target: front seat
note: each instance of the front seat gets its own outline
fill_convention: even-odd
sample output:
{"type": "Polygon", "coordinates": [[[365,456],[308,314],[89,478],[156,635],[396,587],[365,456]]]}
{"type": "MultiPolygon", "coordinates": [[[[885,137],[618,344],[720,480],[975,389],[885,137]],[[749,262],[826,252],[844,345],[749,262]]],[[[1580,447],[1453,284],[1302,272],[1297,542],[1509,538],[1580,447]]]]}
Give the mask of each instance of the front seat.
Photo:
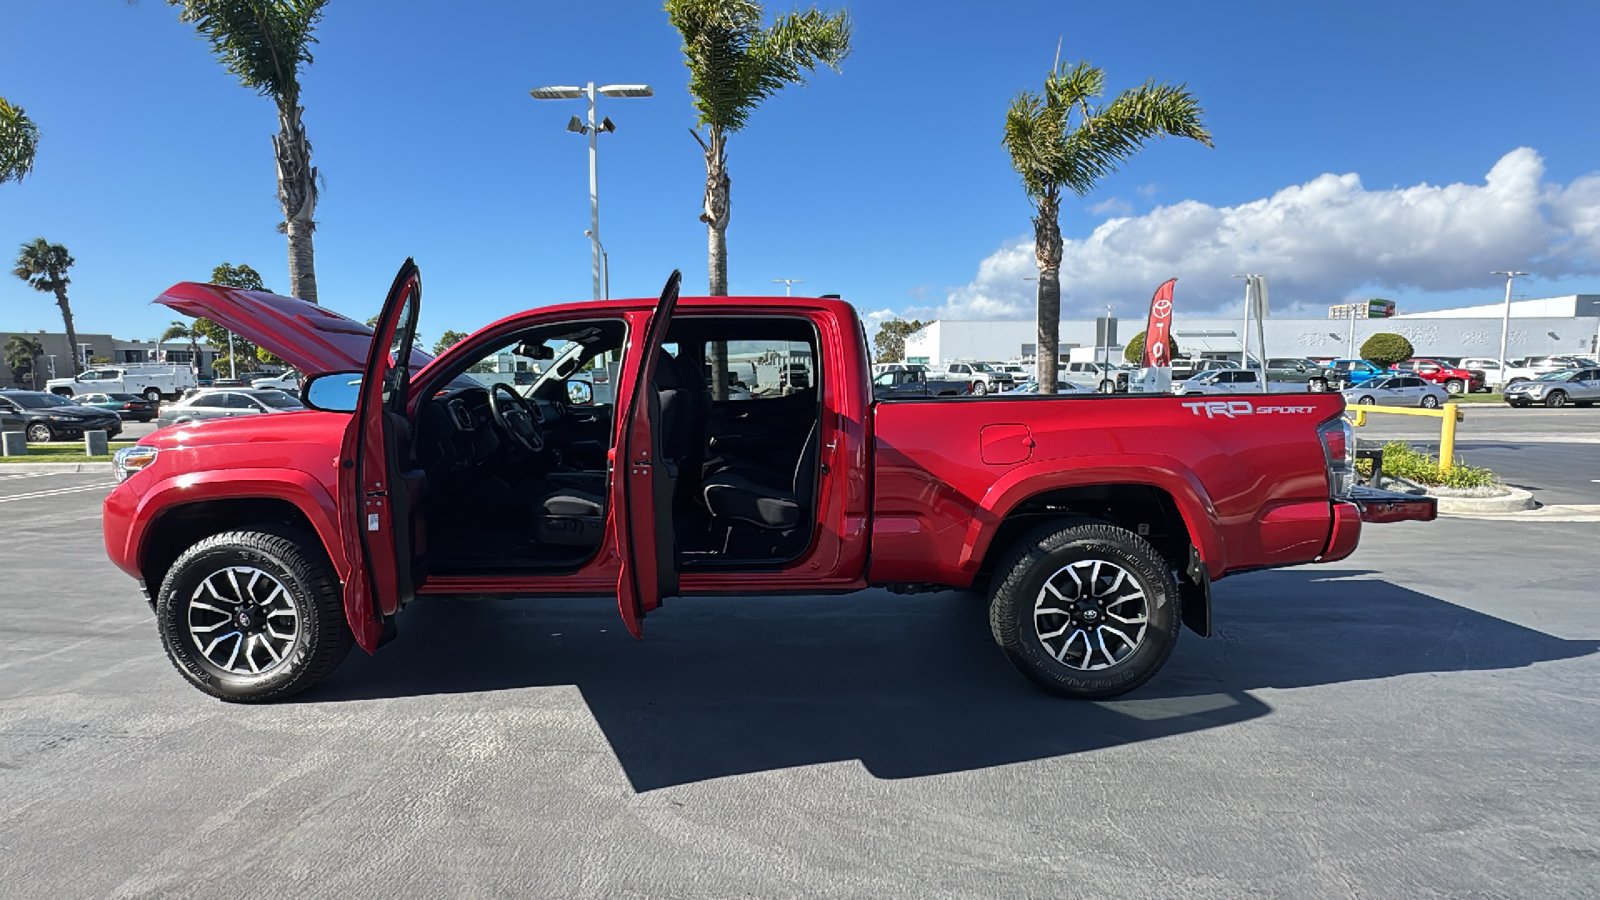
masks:
{"type": "Polygon", "coordinates": [[[814,423],[807,436],[790,483],[784,487],[763,481],[759,475],[748,471],[726,470],[707,478],[703,490],[706,505],[714,519],[724,524],[744,523],[766,531],[787,532],[799,526],[813,499],[817,476],[818,425],[814,423]]]}

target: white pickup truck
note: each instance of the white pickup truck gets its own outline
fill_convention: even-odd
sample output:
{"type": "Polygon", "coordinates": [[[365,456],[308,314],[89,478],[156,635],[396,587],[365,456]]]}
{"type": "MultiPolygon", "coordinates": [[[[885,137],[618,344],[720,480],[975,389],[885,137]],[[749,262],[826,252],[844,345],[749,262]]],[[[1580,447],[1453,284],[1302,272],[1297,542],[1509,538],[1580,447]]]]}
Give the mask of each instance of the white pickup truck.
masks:
{"type": "Polygon", "coordinates": [[[197,379],[187,366],[177,365],[127,364],[122,366],[92,368],[73,378],[57,378],[46,381],[46,390],[57,395],[69,397],[90,393],[123,393],[141,395],[153,403],[165,399],[176,399],[186,390],[197,386],[197,379]]]}

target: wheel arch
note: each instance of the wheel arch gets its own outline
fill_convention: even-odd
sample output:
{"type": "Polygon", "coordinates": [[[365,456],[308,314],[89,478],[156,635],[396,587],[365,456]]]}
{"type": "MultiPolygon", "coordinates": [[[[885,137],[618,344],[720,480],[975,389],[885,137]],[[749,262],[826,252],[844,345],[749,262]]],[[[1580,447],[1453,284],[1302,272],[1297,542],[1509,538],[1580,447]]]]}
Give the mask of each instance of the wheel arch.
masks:
{"type": "Polygon", "coordinates": [[[127,536],[137,548],[133,555],[150,597],[155,598],[171,565],[184,550],[206,537],[227,531],[261,529],[302,531],[316,536],[316,550],[329,560],[341,581],[346,573],[332,497],[306,473],[275,471],[270,485],[237,470],[188,476],[182,486],[165,481],[144,495],[134,521],[149,522],[140,533],[127,536]],[[213,474],[225,477],[213,482],[195,482],[213,474]]]}

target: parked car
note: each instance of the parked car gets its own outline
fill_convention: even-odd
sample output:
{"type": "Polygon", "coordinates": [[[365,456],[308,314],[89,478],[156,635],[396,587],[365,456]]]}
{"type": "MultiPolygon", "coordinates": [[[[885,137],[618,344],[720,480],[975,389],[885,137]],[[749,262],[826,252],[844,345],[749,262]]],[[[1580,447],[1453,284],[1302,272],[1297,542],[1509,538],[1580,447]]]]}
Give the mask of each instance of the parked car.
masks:
{"type": "Polygon", "coordinates": [[[1429,382],[1443,386],[1449,394],[1462,394],[1481,389],[1485,384],[1485,371],[1454,366],[1435,358],[1413,358],[1398,363],[1391,367],[1391,371],[1412,373],[1429,382]]]}
{"type": "MultiPolygon", "coordinates": [[[[659,298],[546,305],[498,320],[416,370],[352,341],[305,340],[306,329],[352,338],[362,325],[295,299],[194,283],[171,287],[160,302],[230,329],[309,373],[303,390],[310,412],[158,431],[116,456],[117,483],[102,507],[107,555],[153,597],[156,631],[180,678],[222,700],[265,703],[306,689],[333,670],[353,644],[373,653],[396,632],[403,607],[420,595],[614,597],[624,626],[635,637],[669,597],[733,591],[755,602],[768,595],[987,588],[985,627],[1021,674],[1057,696],[1102,700],[1140,687],[1167,662],[1182,627],[1211,632],[1210,583],[1232,573],[1348,558],[1367,522],[1434,519],[1436,500],[1355,485],[1353,432],[1332,395],[1271,399],[1097,398],[1054,404],[1022,398],[873,402],[860,321],[852,305],[835,299],[678,297],[676,272],[659,298]],[[574,365],[614,352],[621,360],[616,410],[574,412],[565,406],[567,372],[548,370],[528,400],[501,382],[486,388],[458,377],[494,349],[557,342],[582,344],[574,365]],[[806,342],[819,369],[808,390],[733,404],[714,399],[695,370],[721,343],[806,342]]],[[[408,259],[369,331],[368,346],[411,348],[419,314],[420,274],[408,259]]]]}
{"type": "Polygon", "coordinates": [[[1431,409],[1449,401],[1450,395],[1443,387],[1429,382],[1414,374],[1394,374],[1370,380],[1358,387],[1347,389],[1341,392],[1349,405],[1411,406],[1431,409]]]}
{"type": "Polygon", "coordinates": [[[886,371],[875,376],[872,381],[874,398],[879,400],[906,397],[952,397],[970,394],[974,383],[961,378],[950,378],[940,375],[932,375],[919,368],[886,371]]]}
{"type": "Polygon", "coordinates": [[[85,407],[57,394],[41,391],[6,391],[0,394],[0,411],[9,412],[23,419],[23,427],[29,442],[40,443],[81,438],[89,430],[104,430],[109,438],[118,435],[122,429],[122,419],[118,414],[107,410],[85,407]]]}
{"type": "Polygon", "coordinates": [[[1373,363],[1360,359],[1334,359],[1329,366],[1331,377],[1343,387],[1358,386],[1372,379],[1386,376],[1388,371],[1373,363]]]}
{"type": "Polygon", "coordinates": [[[1521,382],[1507,386],[1504,393],[1506,402],[1512,407],[1524,407],[1538,402],[1554,409],[1570,404],[1582,407],[1592,406],[1596,401],[1600,401],[1600,368],[1585,368],[1546,373],[1531,381],[1521,382]]]}
{"type": "Polygon", "coordinates": [[[994,392],[1008,390],[1015,386],[1015,379],[1011,374],[1001,371],[988,363],[980,362],[957,362],[948,364],[944,374],[946,378],[962,378],[969,382],[973,394],[980,396],[994,392]]]}
{"type": "Polygon", "coordinates": [[[1069,382],[1089,390],[1104,393],[1127,392],[1129,371],[1113,365],[1109,366],[1094,362],[1074,361],[1062,365],[1058,369],[1058,382],[1069,382]]]}
{"type": "Polygon", "coordinates": [[[1216,369],[1200,373],[1172,386],[1172,393],[1180,395],[1224,394],[1301,393],[1308,391],[1308,383],[1263,384],[1260,369],[1216,369]]]}
{"type": "Polygon", "coordinates": [[[207,420],[300,410],[305,408],[300,401],[281,391],[244,388],[210,388],[198,392],[175,403],[164,406],[157,421],[160,427],[188,424],[207,420]]]}
{"type": "Polygon", "coordinates": [[[73,398],[79,405],[103,409],[117,413],[124,420],[132,420],[143,423],[153,421],[157,415],[157,405],[139,395],[124,393],[86,393],[73,398]]]}
{"type": "MultiPolygon", "coordinates": [[[[1067,381],[1058,381],[1056,394],[1081,394],[1087,392],[1085,388],[1067,381]]],[[[1018,394],[1036,395],[1040,393],[1040,386],[1038,382],[1030,380],[1018,385],[1012,392],[1018,394]]]]}
{"type": "Polygon", "coordinates": [[[74,377],[49,379],[46,383],[45,391],[69,397],[85,393],[129,393],[141,395],[154,404],[163,399],[174,399],[186,389],[197,385],[194,373],[187,365],[174,365],[131,363],[119,366],[92,368],[74,377]]]}
{"type": "MultiPolygon", "coordinates": [[[[1329,368],[1306,358],[1268,358],[1267,363],[1267,381],[1276,384],[1292,384],[1305,385],[1307,390],[1314,392],[1328,391],[1334,379],[1329,368]]],[[[1257,362],[1252,362],[1252,367],[1256,366],[1257,362]]]]}
{"type": "Polygon", "coordinates": [[[292,395],[298,395],[299,386],[302,376],[297,370],[291,368],[281,374],[274,376],[256,378],[250,381],[250,386],[259,389],[274,389],[283,391],[292,395]]]}
{"type": "Polygon", "coordinates": [[[1190,379],[1196,375],[1206,372],[1221,369],[1240,369],[1239,364],[1229,360],[1205,358],[1180,358],[1172,359],[1171,380],[1173,384],[1190,379]]]}

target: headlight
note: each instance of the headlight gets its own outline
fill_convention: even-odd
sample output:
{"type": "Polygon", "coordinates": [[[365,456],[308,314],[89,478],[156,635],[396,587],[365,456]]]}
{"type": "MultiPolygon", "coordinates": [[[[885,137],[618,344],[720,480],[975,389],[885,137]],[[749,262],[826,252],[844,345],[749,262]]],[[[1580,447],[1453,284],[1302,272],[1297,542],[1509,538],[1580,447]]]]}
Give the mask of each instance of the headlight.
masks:
{"type": "Polygon", "coordinates": [[[113,467],[116,481],[120,483],[126,480],[132,475],[151,464],[155,459],[158,453],[158,448],[140,445],[118,449],[113,456],[113,467]]]}

